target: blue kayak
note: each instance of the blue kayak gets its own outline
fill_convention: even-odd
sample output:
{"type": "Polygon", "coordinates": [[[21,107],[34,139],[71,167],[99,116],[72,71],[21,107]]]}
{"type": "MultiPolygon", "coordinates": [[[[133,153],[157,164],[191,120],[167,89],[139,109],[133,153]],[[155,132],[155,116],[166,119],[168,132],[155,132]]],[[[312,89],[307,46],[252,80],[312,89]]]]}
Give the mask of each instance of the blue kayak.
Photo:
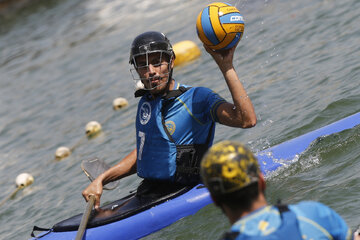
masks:
{"type": "MultiPolygon", "coordinates": [[[[209,193],[201,184],[193,187],[181,188],[159,199],[149,199],[145,201],[139,201],[134,194],[128,196],[101,207],[101,211],[97,212],[93,211],[86,231],[83,239],[89,240],[104,239],[138,239],[157,231],[171,224],[184,217],[194,214],[202,208],[212,202],[209,193]]],[[[289,165],[300,154],[306,150],[311,143],[318,138],[352,128],[360,124],[360,113],[355,114],[323,127],[260,152],[257,155],[261,168],[262,172],[266,175],[274,171],[284,165],[289,165]]],[[[79,214],[56,224],[50,229],[45,229],[34,227],[34,231],[43,230],[43,231],[31,239],[52,240],[75,239],[77,230],[81,220],[82,214],[79,214]]]]}

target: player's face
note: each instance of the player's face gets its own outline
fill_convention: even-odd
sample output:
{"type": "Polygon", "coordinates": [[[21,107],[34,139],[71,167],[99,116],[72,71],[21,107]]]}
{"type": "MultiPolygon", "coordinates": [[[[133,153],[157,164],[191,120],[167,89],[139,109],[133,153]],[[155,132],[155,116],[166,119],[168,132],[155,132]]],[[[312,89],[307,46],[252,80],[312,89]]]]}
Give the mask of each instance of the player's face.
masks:
{"type": "Polygon", "coordinates": [[[136,57],[136,63],[137,67],[136,69],[140,77],[140,78],[146,89],[150,90],[150,93],[155,95],[164,92],[166,89],[169,76],[170,67],[173,68],[173,61],[171,61],[171,66],[169,66],[169,57],[165,54],[159,53],[151,53],[147,55],[143,55],[136,57]]]}

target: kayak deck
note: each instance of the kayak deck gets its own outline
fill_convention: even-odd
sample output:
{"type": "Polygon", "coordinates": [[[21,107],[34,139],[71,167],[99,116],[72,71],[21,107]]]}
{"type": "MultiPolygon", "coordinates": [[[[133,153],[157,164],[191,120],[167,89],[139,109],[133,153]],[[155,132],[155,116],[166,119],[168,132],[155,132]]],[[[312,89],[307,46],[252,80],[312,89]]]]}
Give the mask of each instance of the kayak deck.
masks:
{"type": "MultiPolygon", "coordinates": [[[[147,210],[142,209],[136,214],[131,214],[127,217],[121,214],[116,206],[111,212],[115,215],[106,216],[101,214],[97,216],[95,212],[94,217],[99,219],[105,218],[95,224],[94,219],[90,220],[90,224],[86,230],[85,235],[87,240],[104,239],[138,239],[159,230],[184,217],[194,214],[202,208],[212,202],[208,190],[201,184],[188,189],[177,192],[171,196],[155,202],[149,206],[147,210]],[[106,224],[109,220],[114,222],[106,224]],[[96,224],[100,225],[95,227],[96,224]],[[120,218],[120,220],[114,220],[120,218]]],[[[80,214],[56,224],[52,229],[35,229],[32,231],[43,231],[30,239],[53,240],[75,239],[77,228],[80,222],[82,215],[80,214]],[[66,228],[75,229],[71,231],[65,231],[66,228]],[[57,231],[54,231],[55,226],[57,231]]],[[[124,203],[133,197],[129,196],[102,207],[103,210],[106,207],[109,211],[115,205],[124,201],[124,203]]]]}
{"type": "MultiPolygon", "coordinates": [[[[171,193],[166,195],[159,198],[149,197],[139,197],[134,193],[127,196],[123,198],[103,206],[98,210],[92,210],[90,218],[86,228],[92,228],[118,221],[131,216],[148,209],[163,202],[174,198],[190,190],[193,187],[183,187],[178,189],[171,193]]],[[[53,226],[53,232],[60,232],[73,231],[77,230],[81,222],[82,214],[78,214],[68,219],[62,221],[58,223],[53,226]]]]}

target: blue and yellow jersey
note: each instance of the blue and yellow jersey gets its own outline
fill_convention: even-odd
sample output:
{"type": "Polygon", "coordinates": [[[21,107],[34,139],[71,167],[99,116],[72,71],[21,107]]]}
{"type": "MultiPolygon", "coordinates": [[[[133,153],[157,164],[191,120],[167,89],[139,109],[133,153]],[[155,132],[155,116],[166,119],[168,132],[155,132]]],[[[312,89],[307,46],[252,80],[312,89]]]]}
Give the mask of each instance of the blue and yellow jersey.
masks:
{"type": "MultiPolygon", "coordinates": [[[[166,109],[165,123],[176,144],[182,145],[184,144],[205,143],[208,134],[213,121],[217,123],[218,119],[216,113],[218,106],[226,101],[216,93],[209,89],[204,87],[192,87],[179,97],[174,100],[173,104],[169,105],[166,109]]],[[[179,87],[179,83],[175,86],[179,87]]]]}
{"type": "MultiPolygon", "coordinates": [[[[177,163],[179,156],[179,146],[199,144],[207,144],[211,146],[213,141],[215,126],[214,122],[218,121],[216,111],[219,105],[226,101],[210,89],[202,87],[190,88],[179,96],[172,99],[159,98],[153,99],[149,98],[149,95],[144,95],[139,101],[136,121],[137,143],[137,170],[139,176],[147,179],[168,180],[174,180],[175,173],[177,169],[177,163]]],[[[178,89],[181,85],[176,83],[174,90],[178,89]]]]}
{"type": "MultiPolygon", "coordinates": [[[[290,211],[295,214],[297,221],[296,226],[291,226],[298,228],[301,235],[301,239],[308,240],[318,240],[325,239],[344,240],[351,239],[351,231],[343,219],[332,209],[320,203],[311,201],[304,201],[294,205],[287,205],[290,211]]],[[[256,236],[270,236],[278,231],[284,223],[283,222],[279,210],[274,206],[266,206],[238,220],[232,227],[230,232],[238,232],[242,233],[235,239],[246,239],[245,235],[253,237],[256,236]]],[[[287,239],[293,239],[289,235],[287,239]]]]}

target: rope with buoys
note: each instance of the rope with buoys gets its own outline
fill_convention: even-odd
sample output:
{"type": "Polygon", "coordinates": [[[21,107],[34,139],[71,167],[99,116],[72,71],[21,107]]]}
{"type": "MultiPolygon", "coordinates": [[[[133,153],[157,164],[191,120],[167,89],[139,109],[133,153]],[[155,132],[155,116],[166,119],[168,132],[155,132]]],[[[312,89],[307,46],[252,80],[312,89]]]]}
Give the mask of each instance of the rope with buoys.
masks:
{"type": "MultiPolygon", "coordinates": [[[[79,146],[82,144],[82,143],[86,138],[82,137],[76,144],[70,148],[69,148],[65,146],[61,146],[55,150],[55,159],[57,160],[61,160],[70,156],[73,151],[79,146]]],[[[87,139],[92,139],[98,136],[102,131],[102,126],[99,122],[95,121],[91,121],[86,124],[85,129],[85,134],[87,138],[87,139]]],[[[113,109],[116,111],[124,108],[128,106],[128,100],[122,97],[118,97],[113,100],[113,109]]],[[[110,117],[106,119],[103,123],[104,124],[109,120],[111,116],[110,117]]]]}
{"type": "MultiPolygon", "coordinates": [[[[201,56],[201,52],[198,46],[193,42],[189,40],[184,40],[173,45],[173,49],[175,53],[176,57],[174,62],[175,66],[180,66],[195,60],[201,56]]],[[[85,132],[88,139],[94,138],[99,135],[102,129],[101,124],[96,121],[90,121],[85,127],[85,132]]],[[[60,160],[70,156],[73,151],[84,141],[84,137],[73,146],[74,147],[69,148],[65,146],[62,146],[57,149],[55,153],[55,159],[60,160]]],[[[128,102],[125,98],[119,97],[113,100],[113,109],[118,110],[122,109],[128,106],[128,102]]],[[[140,80],[136,84],[136,90],[144,87],[140,80]]],[[[109,118],[103,122],[107,122],[110,118],[109,118]]]]}
{"type": "MultiPolygon", "coordinates": [[[[175,67],[180,66],[195,60],[201,55],[201,52],[197,45],[194,42],[187,40],[176,43],[172,46],[176,56],[175,63],[174,61],[175,67]]],[[[18,191],[30,185],[34,182],[34,177],[28,173],[23,173],[18,175],[16,179],[16,189],[7,197],[0,203],[0,207],[8,200],[14,197],[18,191]]],[[[86,138],[82,137],[73,147],[69,148],[65,146],[61,146],[56,149],[55,156],[55,160],[60,160],[68,157],[77,147],[81,145],[86,138]]],[[[102,127],[100,123],[96,121],[91,121],[86,124],[85,129],[85,134],[88,139],[91,139],[96,137],[102,132],[102,127]]],[[[113,109],[116,111],[124,108],[128,105],[128,101],[124,98],[120,97],[113,100],[113,109]]],[[[143,88],[143,84],[139,80],[136,87],[138,89],[143,88]]],[[[110,117],[104,121],[104,123],[108,121],[110,117]]]]}
{"type": "MultiPolygon", "coordinates": [[[[34,177],[28,173],[23,173],[18,175],[15,181],[16,183],[16,189],[12,192],[4,199],[0,203],[0,208],[7,201],[12,198],[16,195],[18,191],[31,185],[34,181],[34,177]]],[[[96,121],[91,121],[86,124],[85,129],[85,134],[88,139],[96,138],[102,131],[102,127],[100,123],[96,121]]],[[[70,156],[73,151],[85,140],[82,137],[73,147],[69,148],[65,146],[62,146],[56,149],[55,156],[55,160],[60,160],[70,156]]],[[[113,109],[118,110],[122,109],[128,106],[128,101],[124,98],[119,97],[119,98],[114,99],[113,104],[113,109]]],[[[106,122],[111,118],[109,118],[104,121],[106,122]]]]}
{"type": "MultiPolygon", "coordinates": [[[[55,160],[61,160],[71,155],[71,154],[75,149],[76,148],[81,145],[85,138],[81,138],[73,147],[69,148],[65,146],[58,147],[55,153],[55,160]]],[[[102,130],[102,128],[101,124],[96,121],[91,121],[87,123],[85,127],[85,133],[87,138],[89,139],[94,138],[100,134],[102,130]]]]}
{"type": "Polygon", "coordinates": [[[15,181],[16,185],[16,189],[7,197],[1,202],[0,203],[0,207],[8,200],[11,198],[13,198],[19,190],[23,189],[30,185],[34,182],[34,177],[28,173],[22,173],[17,176],[15,181]]]}
{"type": "MultiPolygon", "coordinates": [[[[174,62],[175,66],[180,66],[195,60],[201,56],[201,52],[197,44],[192,41],[188,40],[184,40],[177,43],[173,45],[173,49],[175,53],[176,57],[174,62]]],[[[71,153],[86,139],[82,138],[76,143],[73,147],[69,148],[65,146],[62,146],[57,149],[55,153],[55,160],[61,160],[71,155],[71,153]]],[[[102,129],[101,124],[95,121],[91,121],[86,125],[85,129],[87,138],[90,139],[95,137],[99,135],[102,129]]],[[[113,100],[113,109],[118,110],[122,109],[128,106],[128,102],[124,97],[119,97],[113,100]]],[[[143,88],[143,84],[139,80],[136,84],[136,90],[143,88]]],[[[109,117],[103,124],[109,120],[109,117]]]]}

